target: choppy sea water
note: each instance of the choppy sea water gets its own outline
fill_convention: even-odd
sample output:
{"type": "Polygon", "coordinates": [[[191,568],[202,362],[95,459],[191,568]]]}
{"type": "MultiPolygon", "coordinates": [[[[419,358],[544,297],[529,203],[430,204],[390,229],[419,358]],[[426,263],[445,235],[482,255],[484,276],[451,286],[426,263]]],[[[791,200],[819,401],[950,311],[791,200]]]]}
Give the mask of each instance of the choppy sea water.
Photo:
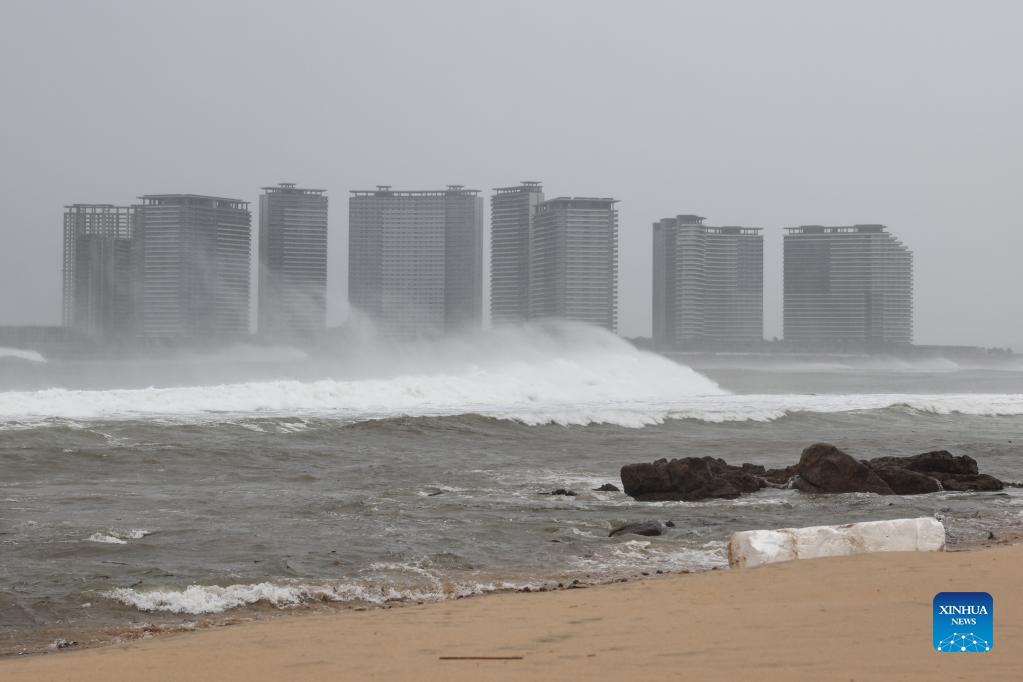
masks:
{"type": "Polygon", "coordinates": [[[369,605],[443,599],[498,590],[611,580],[655,572],[725,567],[725,542],[734,530],[935,515],[946,524],[951,544],[965,544],[1023,524],[1022,491],[894,497],[867,495],[810,496],[787,490],[768,490],[733,501],[639,503],[620,493],[593,492],[601,483],[616,483],[620,465],[663,457],[707,455],[774,466],[794,463],[804,446],[823,439],[861,457],[913,454],[938,447],[976,458],[984,471],[1007,480],[1023,480],[1023,368],[966,367],[946,362],[858,361],[787,365],[717,362],[696,370],[639,350],[599,331],[570,328],[495,331],[467,339],[408,347],[345,348],[326,358],[277,349],[240,348],[214,356],[178,357],[160,362],[46,363],[33,357],[0,359],[0,653],[42,650],[57,639],[87,642],[307,604],[369,605]],[[612,526],[652,518],[675,521],[676,527],[662,538],[606,537],[612,526]],[[578,497],[546,496],[554,488],[572,488],[578,497]]]}

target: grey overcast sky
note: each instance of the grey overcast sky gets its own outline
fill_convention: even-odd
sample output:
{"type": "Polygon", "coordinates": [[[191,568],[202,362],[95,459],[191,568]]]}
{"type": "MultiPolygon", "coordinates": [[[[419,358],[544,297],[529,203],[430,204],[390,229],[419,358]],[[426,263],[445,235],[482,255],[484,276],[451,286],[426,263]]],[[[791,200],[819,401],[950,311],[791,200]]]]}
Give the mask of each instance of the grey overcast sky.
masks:
{"type": "Polygon", "coordinates": [[[60,322],[61,206],[75,202],[131,203],[140,193],[210,193],[256,201],[260,187],[284,180],[329,190],[331,201],[331,318],[335,323],[346,316],[347,190],[382,184],[421,190],[456,183],[487,190],[527,179],[543,180],[548,195],[596,195],[620,198],[621,243],[620,328],[625,335],[649,334],[651,222],[681,212],[707,215],[709,223],[766,227],[766,336],[781,335],[781,227],[802,224],[884,223],[916,253],[916,341],[1023,347],[1023,240],[1018,202],[1023,171],[1023,3],[1010,0],[805,2],[605,1],[255,2],[2,0],[0,15],[0,324],[60,322]]]}

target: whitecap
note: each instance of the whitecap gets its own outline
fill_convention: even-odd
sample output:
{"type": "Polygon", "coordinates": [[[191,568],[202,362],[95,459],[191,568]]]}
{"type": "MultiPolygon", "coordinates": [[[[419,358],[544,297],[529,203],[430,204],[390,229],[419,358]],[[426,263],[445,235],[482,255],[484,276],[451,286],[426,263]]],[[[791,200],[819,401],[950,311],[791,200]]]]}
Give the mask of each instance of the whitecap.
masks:
{"type": "Polygon", "coordinates": [[[126,540],[120,538],[110,534],[100,533],[98,532],[91,535],[86,539],[89,541],[104,544],[127,544],[126,540]]]}

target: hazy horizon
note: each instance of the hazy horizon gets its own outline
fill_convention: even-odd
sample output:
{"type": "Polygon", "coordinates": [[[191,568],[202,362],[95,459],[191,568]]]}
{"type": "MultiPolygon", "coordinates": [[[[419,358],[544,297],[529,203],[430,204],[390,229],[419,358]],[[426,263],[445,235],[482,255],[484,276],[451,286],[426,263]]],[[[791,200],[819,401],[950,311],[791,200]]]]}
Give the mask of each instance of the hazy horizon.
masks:
{"type": "Polygon", "coordinates": [[[455,183],[482,190],[538,179],[548,196],[611,196],[620,200],[620,333],[649,336],[651,311],[651,223],[661,218],[690,212],[707,217],[708,224],[765,227],[765,337],[781,336],[781,227],[807,224],[881,223],[915,252],[915,342],[1023,347],[1018,255],[1023,246],[1011,200],[1023,174],[1023,137],[1017,121],[1023,97],[1017,72],[1023,48],[1015,38],[1023,7],[1012,2],[865,2],[844,6],[808,2],[646,3],[575,2],[502,5],[462,2],[352,4],[251,2],[148,4],[121,2],[11,2],[0,5],[0,81],[5,93],[0,141],[5,212],[0,224],[0,324],[55,324],[61,321],[61,211],[71,202],[129,204],[142,194],[179,192],[228,196],[252,202],[255,237],[259,188],[282,182],[327,189],[330,202],[329,323],[336,324],[347,315],[347,191],[388,184],[401,189],[432,189],[455,183]]]}

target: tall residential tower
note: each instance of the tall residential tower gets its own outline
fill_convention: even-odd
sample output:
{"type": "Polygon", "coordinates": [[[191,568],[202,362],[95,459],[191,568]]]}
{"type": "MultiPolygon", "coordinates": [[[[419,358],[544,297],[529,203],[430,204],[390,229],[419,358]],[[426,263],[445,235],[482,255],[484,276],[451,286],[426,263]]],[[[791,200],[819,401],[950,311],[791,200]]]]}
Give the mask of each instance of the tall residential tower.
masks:
{"type": "Polygon", "coordinates": [[[134,233],[133,208],[106,204],[75,204],[65,207],[63,226],[63,324],[85,338],[96,340],[125,339],[132,334],[135,308],[134,233]]]}
{"type": "Polygon", "coordinates": [[[680,215],[655,222],[653,226],[653,341],[660,347],[675,347],[689,343],[739,343],[763,340],[763,239],[760,228],[706,226],[702,216],[680,215]]]}
{"type": "Polygon", "coordinates": [[[808,226],[788,228],[784,241],[784,335],[787,342],[816,345],[865,346],[883,344],[910,344],[913,336],[913,253],[880,224],[842,227],[808,226]]]}
{"type": "Polygon", "coordinates": [[[540,203],[536,206],[530,237],[529,318],[554,317],[584,322],[617,332],[618,312],[618,213],[615,207],[616,200],[609,198],[573,198],[561,197],[540,203]]]}
{"type": "Polygon", "coordinates": [[[135,207],[141,284],[141,335],[148,340],[162,342],[191,341],[202,342],[239,337],[249,333],[249,320],[251,219],[247,202],[226,198],[187,194],[160,194],[140,197],[142,203],[135,207]]]}
{"type": "Polygon", "coordinates": [[[327,221],[328,201],[324,190],[298,188],[292,183],[281,183],[275,187],[264,187],[259,202],[258,328],[261,335],[292,340],[309,340],[324,332],[326,321],[327,252],[328,226],[327,221]]]}
{"type": "Polygon", "coordinates": [[[478,191],[451,184],[445,191],[398,191],[382,185],[375,190],[351,192],[349,203],[349,301],[352,306],[370,317],[385,336],[410,337],[435,334],[480,326],[482,319],[483,288],[482,283],[483,203],[478,191]]]}
{"type": "Polygon", "coordinates": [[[491,319],[494,324],[521,322],[529,318],[529,240],[536,208],[544,199],[542,183],[524,181],[519,186],[496,188],[491,199],[491,319]]]}

